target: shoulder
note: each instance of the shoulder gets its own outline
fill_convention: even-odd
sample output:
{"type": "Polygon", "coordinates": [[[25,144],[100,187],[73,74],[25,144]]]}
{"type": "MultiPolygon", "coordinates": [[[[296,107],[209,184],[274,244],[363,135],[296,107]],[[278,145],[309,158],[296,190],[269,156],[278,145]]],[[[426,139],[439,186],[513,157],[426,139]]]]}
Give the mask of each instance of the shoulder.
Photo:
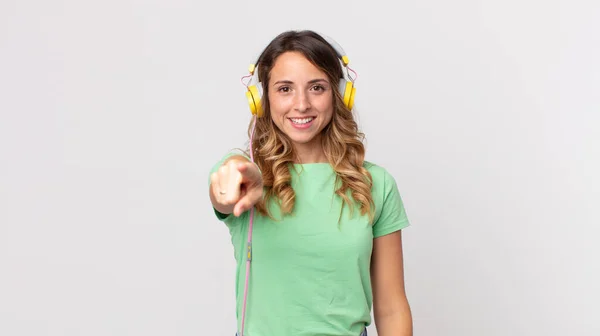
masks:
{"type": "Polygon", "coordinates": [[[373,181],[372,190],[372,195],[375,208],[374,229],[374,236],[377,237],[403,228],[409,225],[400,191],[396,179],[387,168],[369,161],[365,161],[363,167],[368,170],[371,175],[373,181]]]}
{"type": "Polygon", "coordinates": [[[363,163],[363,167],[370,171],[371,173],[375,172],[384,173],[382,172],[387,172],[386,168],[378,164],[371,161],[365,160],[363,163]]]}
{"type": "Polygon", "coordinates": [[[396,187],[396,180],[392,174],[390,173],[388,169],[378,164],[374,163],[370,161],[364,161],[363,167],[370,173],[373,180],[373,188],[380,189],[384,190],[390,187],[396,187]]]}

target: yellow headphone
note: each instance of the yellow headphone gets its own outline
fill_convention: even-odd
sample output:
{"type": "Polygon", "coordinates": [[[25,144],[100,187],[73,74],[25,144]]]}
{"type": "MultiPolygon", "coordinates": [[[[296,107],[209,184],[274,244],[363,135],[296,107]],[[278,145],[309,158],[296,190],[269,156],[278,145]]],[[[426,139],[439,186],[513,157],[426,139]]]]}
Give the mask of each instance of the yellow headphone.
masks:
{"type": "MultiPolygon", "coordinates": [[[[344,50],[332,39],[324,35],[320,34],[334,49],[345,70],[342,71],[343,75],[338,84],[338,89],[345,105],[350,110],[352,110],[354,103],[354,99],[356,91],[353,80],[349,77],[348,70],[349,59],[344,50]]],[[[251,83],[255,82],[247,88],[246,95],[251,112],[258,117],[262,117],[264,112],[262,108],[261,100],[263,96],[263,88],[261,83],[258,79],[256,68],[256,64],[250,64],[249,69],[250,75],[252,76],[251,83]]]]}

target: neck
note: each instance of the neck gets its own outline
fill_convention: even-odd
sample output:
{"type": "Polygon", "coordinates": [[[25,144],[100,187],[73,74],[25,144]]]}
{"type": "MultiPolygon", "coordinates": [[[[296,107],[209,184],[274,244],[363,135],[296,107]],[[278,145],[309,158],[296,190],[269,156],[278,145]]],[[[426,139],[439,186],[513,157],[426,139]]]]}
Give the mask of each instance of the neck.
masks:
{"type": "Polygon", "coordinates": [[[295,149],[297,156],[297,160],[293,163],[324,163],[328,162],[328,161],[320,144],[320,142],[316,142],[318,143],[298,144],[295,145],[295,149]]]}

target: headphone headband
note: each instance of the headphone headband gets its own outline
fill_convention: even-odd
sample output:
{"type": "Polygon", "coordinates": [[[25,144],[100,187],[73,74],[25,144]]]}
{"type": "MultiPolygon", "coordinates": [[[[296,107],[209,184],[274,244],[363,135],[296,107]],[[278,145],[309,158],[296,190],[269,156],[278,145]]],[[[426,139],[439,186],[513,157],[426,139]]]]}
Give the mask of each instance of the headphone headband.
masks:
{"type": "Polygon", "coordinates": [[[323,34],[317,33],[319,35],[325,40],[326,40],[329,45],[335,50],[337,54],[339,59],[341,60],[344,67],[346,67],[349,63],[349,58],[342,47],[333,39],[328,36],[323,34]]]}
{"type": "MultiPolygon", "coordinates": [[[[345,68],[349,63],[349,58],[344,50],[339,43],[338,43],[332,38],[328,36],[321,33],[313,32],[322,38],[334,49],[336,53],[338,58],[342,63],[345,68]]],[[[255,63],[250,64],[248,69],[250,74],[254,74],[258,66],[258,62],[260,55],[256,59],[255,63]]]]}

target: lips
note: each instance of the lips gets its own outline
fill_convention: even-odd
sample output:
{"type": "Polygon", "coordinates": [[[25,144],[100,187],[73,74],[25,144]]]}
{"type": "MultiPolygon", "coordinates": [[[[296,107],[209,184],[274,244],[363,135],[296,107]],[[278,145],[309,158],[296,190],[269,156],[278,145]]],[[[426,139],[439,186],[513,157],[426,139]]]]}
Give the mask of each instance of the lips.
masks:
{"type": "Polygon", "coordinates": [[[311,117],[290,118],[287,119],[290,120],[290,123],[294,128],[299,129],[308,129],[313,123],[315,119],[316,121],[316,117],[311,116],[311,117]]]}
{"type": "Polygon", "coordinates": [[[292,123],[300,125],[305,124],[312,122],[315,118],[316,117],[303,117],[299,118],[288,118],[292,123]]]}

